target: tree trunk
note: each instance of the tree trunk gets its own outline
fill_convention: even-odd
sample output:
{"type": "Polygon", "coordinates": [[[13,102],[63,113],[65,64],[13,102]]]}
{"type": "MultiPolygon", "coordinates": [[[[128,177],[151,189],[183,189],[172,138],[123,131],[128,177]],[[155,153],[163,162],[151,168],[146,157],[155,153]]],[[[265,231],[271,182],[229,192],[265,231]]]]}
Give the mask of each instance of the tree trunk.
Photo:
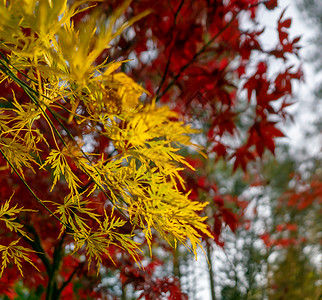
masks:
{"type": "Polygon", "coordinates": [[[216,299],[215,292],[215,284],[213,270],[213,263],[211,255],[212,254],[210,245],[207,242],[206,247],[209,264],[208,273],[209,271],[209,279],[211,295],[211,299],[214,300],[216,299]]]}
{"type": "Polygon", "coordinates": [[[181,274],[180,269],[179,252],[178,247],[176,247],[173,251],[173,272],[174,276],[178,277],[180,282],[181,282],[181,274]]]}
{"type": "Polygon", "coordinates": [[[50,278],[47,286],[46,295],[46,300],[58,300],[60,297],[60,291],[58,291],[57,286],[56,278],[50,278]]]}

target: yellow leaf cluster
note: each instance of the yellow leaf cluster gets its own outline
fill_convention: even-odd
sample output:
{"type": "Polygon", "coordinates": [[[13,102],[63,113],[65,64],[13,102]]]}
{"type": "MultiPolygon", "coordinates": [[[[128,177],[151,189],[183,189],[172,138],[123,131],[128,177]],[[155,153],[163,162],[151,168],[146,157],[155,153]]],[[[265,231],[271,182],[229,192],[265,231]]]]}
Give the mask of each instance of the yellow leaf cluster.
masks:
{"type": "MultiPolygon", "coordinates": [[[[59,181],[66,184],[70,192],[64,198],[53,203],[57,209],[52,214],[61,221],[61,233],[66,231],[74,237],[75,251],[85,248],[89,262],[94,261],[99,265],[104,255],[109,256],[108,247],[113,244],[127,251],[136,259],[139,246],[133,239],[136,231],[131,234],[118,233],[127,221],[135,228],[143,231],[150,247],[153,231],[159,232],[170,244],[172,240],[185,244],[190,240],[194,254],[200,242],[200,233],[211,236],[205,224],[205,219],[198,214],[207,203],[192,202],[188,197],[189,192],[182,192],[185,184],[179,173],[185,166],[190,167],[178,150],[184,146],[194,146],[190,140],[190,135],[198,132],[180,121],[173,121],[179,117],[166,106],[159,106],[154,102],[144,105],[140,100],[140,96],[147,92],[124,73],[116,71],[124,61],[116,61],[95,65],[97,58],[123,30],[148,13],[143,13],[126,22],[117,22],[125,11],[130,1],[125,1],[107,20],[97,17],[96,12],[77,26],[71,21],[74,15],[90,7],[86,1],[77,1],[71,6],[64,0],[12,0],[0,2],[0,48],[10,53],[0,59],[0,81],[14,82],[21,87],[27,96],[23,101],[13,94],[11,98],[0,100],[8,104],[0,106],[0,151],[11,167],[27,185],[23,178],[26,169],[45,169],[52,174],[52,191],[59,181]],[[124,220],[111,215],[100,216],[88,207],[91,197],[95,197],[102,192],[105,197],[123,216],[124,220]],[[91,143],[86,141],[86,135],[109,141],[115,155],[108,156],[110,149],[97,154],[83,151],[91,143]],[[55,145],[48,153],[40,151],[40,142],[44,146],[55,145]],[[87,178],[87,185],[79,179],[80,173],[87,178]],[[95,230],[89,226],[89,220],[97,225],[95,230]],[[49,136],[41,124],[45,124],[50,130],[49,136]],[[72,125],[76,130],[72,133],[66,128],[72,125]]],[[[4,261],[16,256],[18,268],[20,258],[26,259],[19,246],[13,244],[8,247],[1,246],[4,261]]],[[[7,227],[22,233],[22,229],[9,218],[7,227]]],[[[45,207],[48,202],[38,198],[34,190],[33,195],[45,207]]],[[[2,210],[11,212],[6,205],[2,210]]],[[[12,213],[21,212],[14,207],[12,213]]]]}
{"type": "Polygon", "coordinates": [[[15,240],[8,245],[9,246],[0,245],[0,252],[2,252],[1,259],[2,257],[2,261],[0,273],[0,279],[5,269],[8,265],[9,264],[13,262],[17,267],[23,277],[22,262],[23,261],[25,261],[29,263],[39,271],[37,267],[28,256],[29,253],[34,252],[33,250],[22,246],[18,245],[20,238],[16,240],[15,240]]]}
{"type": "MultiPolygon", "coordinates": [[[[0,279],[4,271],[8,264],[13,262],[18,268],[23,277],[22,266],[21,262],[25,260],[36,268],[37,268],[28,256],[28,253],[35,251],[18,245],[20,238],[19,239],[12,241],[8,246],[0,245],[0,252],[2,252],[2,261],[0,273],[0,279]]],[[[6,227],[11,231],[19,233],[19,235],[31,240],[31,239],[23,229],[23,225],[16,221],[17,215],[23,212],[36,212],[35,210],[25,209],[22,207],[18,208],[17,205],[10,207],[10,202],[13,195],[0,207],[0,221],[5,223],[6,227]]]]}

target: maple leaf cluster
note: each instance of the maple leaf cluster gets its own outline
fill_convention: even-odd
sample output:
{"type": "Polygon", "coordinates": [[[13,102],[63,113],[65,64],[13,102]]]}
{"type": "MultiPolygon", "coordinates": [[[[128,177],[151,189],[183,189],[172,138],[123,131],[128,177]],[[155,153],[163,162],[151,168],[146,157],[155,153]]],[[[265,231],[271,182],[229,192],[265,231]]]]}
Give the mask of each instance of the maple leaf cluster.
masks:
{"type": "Polygon", "coordinates": [[[206,158],[188,158],[199,153],[232,163],[235,171],[240,167],[245,173],[253,161],[260,160],[267,149],[274,154],[276,137],[284,136],[277,125],[288,116],[286,111],[292,91],[292,80],[300,80],[303,73],[288,66],[289,55],[297,54],[299,38],[291,39],[287,33],[292,21],[282,14],[276,26],[280,39],[269,49],[263,49],[260,40],[263,30],[256,18],[260,6],[271,10],[277,7],[277,1],[218,1],[176,1],[109,1],[95,2],[58,0],[52,1],[14,0],[0,6],[0,14],[5,16],[0,24],[1,48],[0,151],[1,248],[2,262],[0,292],[14,298],[14,285],[20,278],[20,270],[29,274],[21,280],[31,291],[46,287],[47,299],[71,299],[77,297],[101,298],[110,295],[117,297],[117,291],[101,288],[100,280],[111,272],[120,278],[122,289],[131,284],[146,299],[159,299],[170,293],[170,299],[187,299],[176,277],[154,277],[155,262],[148,263],[144,271],[134,263],[146,260],[139,248],[154,249],[158,244],[168,250],[159,237],[175,248],[180,242],[196,254],[196,247],[202,245],[201,238],[222,244],[220,237],[223,226],[228,225],[234,232],[245,204],[236,196],[220,194],[215,182],[206,174],[187,171],[182,167],[206,169],[206,158]],[[275,76],[268,76],[269,61],[273,58],[281,62],[282,68],[275,76]],[[201,132],[194,128],[201,128],[204,151],[189,138],[201,132]],[[248,18],[254,25],[249,29],[243,29],[241,16],[248,18]],[[205,210],[208,200],[212,208],[208,224],[205,210]],[[201,194],[208,195],[206,201],[201,201],[201,194]],[[179,153],[186,147],[194,149],[179,153]],[[261,53],[261,61],[255,59],[261,53]]]}

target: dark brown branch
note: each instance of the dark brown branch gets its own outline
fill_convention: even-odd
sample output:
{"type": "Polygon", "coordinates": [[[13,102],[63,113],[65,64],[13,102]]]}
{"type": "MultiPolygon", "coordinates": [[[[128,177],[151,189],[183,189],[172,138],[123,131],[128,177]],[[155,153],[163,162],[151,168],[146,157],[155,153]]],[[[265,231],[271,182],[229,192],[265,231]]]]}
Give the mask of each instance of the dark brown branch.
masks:
{"type": "MultiPolygon", "coordinates": [[[[166,78],[170,64],[173,51],[173,49],[171,49],[169,55],[164,73],[163,74],[162,78],[157,90],[156,95],[157,99],[159,98],[158,95],[166,79],[166,78]]],[[[173,39],[174,35],[173,33],[176,25],[176,20],[179,13],[183,5],[185,0],[182,0],[177,10],[174,14],[174,19],[172,28],[171,33],[171,38],[169,42],[167,43],[166,47],[168,47],[171,43],[173,39]]]]}
{"type": "MultiPolygon", "coordinates": [[[[157,94],[156,100],[158,101],[161,97],[163,97],[168,90],[176,83],[178,79],[181,75],[184,70],[185,70],[194,63],[197,58],[206,51],[211,44],[234,22],[241,11],[238,11],[228,23],[213,37],[197,52],[195,54],[188,63],[181,67],[177,75],[176,74],[160,95],[157,94]]],[[[256,4],[251,5],[247,8],[249,9],[253,7],[257,6],[261,4],[264,4],[268,1],[262,1],[264,2],[259,2],[256,4]]]]}
{"type": "Polygon", "coordinates": [[[52,271],[52,266],[49,258],[46,254],[41,244],[41,242],[38,234],[34,228],[33,226],[26,224],[21,223],[18,217],[15,221],[20,223],[21,224],[32,234],[33,238],[33,240],[28,239],[27,237],[22,235],[19,232],[18,234],[30,245],[42,262],[46,269],[47,274],[50,274],[52,271]]]}
{"type": "Polygon", "coordinates": [[[194,62],[200,55],[204,53],[207,48],[233,23],[234,19],[235,20],[239,13],[237,13],[220,31],[203,46],[192,58],[188,63],[181,67],[177,75],[175,75],[173,79],[171,81],[166,87],[163,91],[160,96],[157,96],[157,100],[158,100],[176,83],[178,79],[181,75],[184,70],[185,70],[194,63],[194,62]]]}
{"type": "Polygon", "coordinates": [[[65,287],[69,284],[77,272],[82,266],[84,264],[79,264],[69,276],[67,280],[63,282],[63,283],[60,288],[59,288],[57,292],[60,294],[61,294],[61,293],[65,287]]]}

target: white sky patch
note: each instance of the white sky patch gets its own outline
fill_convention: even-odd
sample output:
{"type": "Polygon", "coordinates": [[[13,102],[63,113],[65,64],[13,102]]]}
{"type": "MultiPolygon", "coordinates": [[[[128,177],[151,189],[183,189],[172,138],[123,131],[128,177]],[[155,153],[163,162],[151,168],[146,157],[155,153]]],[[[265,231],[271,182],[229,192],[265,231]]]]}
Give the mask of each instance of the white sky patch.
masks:
{"type": "MultiPolygon", "coordinates": [[[[305,81],[301,83],[294,81],[292,85],[294,97],[297,103],[290,107],[289,110],[294,116],[294,123],[287,124],[282,129],[286,134],[288,138],[285,142],[290,145],[291,153],[298,156],[303,148],[312,156],[320,154],[322,143],[322,134],[317,134],[313,137],[308,138],[307,133],[314,131],[314,122],[318,121],[322,114],[322,109],[321,100],[319,104],[314,97],[313,92],[316,87],[322,80],[322,76],[317,76],[313,69],[313,65],[306,59],[315,47],[310,40],[314,37],[315,28],[308,25],[303,19],[296,7],[296,1],[292,0],[283,0],[279,2],[280,7],[272,12],[263,11],[259,16],[266,28],[262,38],[264,42],[277,39],[276,23],[285,6],[286,10],[283,19],[292,18],[292,23],[289,32],[290,40],[300,35],[301,37],[300,44],[302,48],[300,51],[300,56],[301,60],[294,58],[291,59],[291,63],[297,67],[301,64],[305,81]]],[[[278,68],[278,63],[275,67],[278,68]]]]}

